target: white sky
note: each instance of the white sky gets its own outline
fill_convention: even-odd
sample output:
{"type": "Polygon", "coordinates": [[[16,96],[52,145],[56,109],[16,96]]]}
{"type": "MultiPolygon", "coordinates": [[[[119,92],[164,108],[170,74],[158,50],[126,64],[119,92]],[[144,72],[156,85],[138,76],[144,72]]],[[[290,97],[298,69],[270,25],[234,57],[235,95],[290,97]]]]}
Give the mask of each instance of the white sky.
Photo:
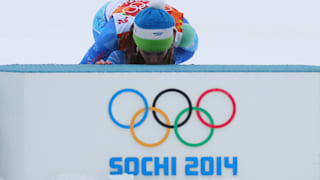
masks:
{"type": "MultiPolygon", "coordinates": [[[[198,64],[295,64],[320,65],[320,0],[200,0],[196,1],[184,0],[167,0],[166,2],[184,13],[187,18],[197,31],[200,39],[198,51],[189,63],[198,64]]],[[[78,64],[93,42],[92,27],[92,21],[96,11],[107,1],[103,0],[20,0],[14,1],[0,0],[0,64],[74,64],[78,64]]]]}

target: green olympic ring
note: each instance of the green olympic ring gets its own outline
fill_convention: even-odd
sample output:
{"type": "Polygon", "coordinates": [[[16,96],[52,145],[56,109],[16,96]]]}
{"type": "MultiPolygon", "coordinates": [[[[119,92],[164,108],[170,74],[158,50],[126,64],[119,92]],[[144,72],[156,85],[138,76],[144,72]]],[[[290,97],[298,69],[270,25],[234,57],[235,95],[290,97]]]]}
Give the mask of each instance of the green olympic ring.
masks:
{"type": "MultiPolygon", "coordinates": [[[[179,141],[188,146],[195,147],[201,146],[205,144],[210,140],[213,135],[214,131],[214,130],[212,127],[209,135],[204,141],[197,143],[190,143],[186,141],[179,135],[178,128],[178,122],[181,116],[188,111],[189,111],[190,108],[189,107],[182,110],[177,116],[174,125],[174,130],[176,135],[179,140],[179,141]]],[[[211,124],[214,125],[214,122],[212,117],[205,109],[198,107],[192,107],[192,110],[195,110],[203,112],[209,119],[211,124]]]]}

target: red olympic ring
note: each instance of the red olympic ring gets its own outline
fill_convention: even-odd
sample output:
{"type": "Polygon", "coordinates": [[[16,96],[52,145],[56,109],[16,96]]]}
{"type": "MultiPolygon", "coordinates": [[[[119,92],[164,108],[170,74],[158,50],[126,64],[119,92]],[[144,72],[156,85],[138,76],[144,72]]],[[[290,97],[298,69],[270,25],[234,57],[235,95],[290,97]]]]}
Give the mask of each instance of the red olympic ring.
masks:
{"type": "Polygon", "coordinates": [[[226,91],[222,89],[217,88],[215,89],[210,89],[204,92],[199,98],[197,102],[196,107],[199,107],[200,105],[200,103],[203,97],[209,93],[214,92],[220,92],[228,96],[232,103],[233,109],[233,111],[231,117],[226,122],[222,124],[214,125],[207,123],[201,116],[199,111],[196,111],[196,113],[199,119],[202,123],[208,127],[213,128],[220,128],[224,127],[230,123],[234,118],[236,111],[236,104],[234,99],[231,95],[231,94],[226,91]]]}

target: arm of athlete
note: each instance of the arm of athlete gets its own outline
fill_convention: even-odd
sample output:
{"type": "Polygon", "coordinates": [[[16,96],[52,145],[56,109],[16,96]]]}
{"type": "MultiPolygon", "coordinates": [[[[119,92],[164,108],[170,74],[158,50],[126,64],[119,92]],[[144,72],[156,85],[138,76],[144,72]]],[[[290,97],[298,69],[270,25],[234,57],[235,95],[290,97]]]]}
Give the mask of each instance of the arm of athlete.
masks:
{"type": "Polygon", "coordinates": [[[106,61],[105,59],[114,51],[118,49],[118,39],[115,27],[113,18],[111,18],[100,35],[96,40],[96,41],[91,47],[86,54],[82,60],[80,64],[114,64],[117,62],[113,62],[110,60],[106,61]]]}
{"type": "Polygon", "coordinates": [[[198,47],[198,37],[196,32],[193,27],[189,24],[188,20],[184,18],[183,21],[183,33],[182,38],[177,48],[175,48],[174,52],[175,64],[180,64],[187,61],[188,60],[193,56],[198,47]]]}

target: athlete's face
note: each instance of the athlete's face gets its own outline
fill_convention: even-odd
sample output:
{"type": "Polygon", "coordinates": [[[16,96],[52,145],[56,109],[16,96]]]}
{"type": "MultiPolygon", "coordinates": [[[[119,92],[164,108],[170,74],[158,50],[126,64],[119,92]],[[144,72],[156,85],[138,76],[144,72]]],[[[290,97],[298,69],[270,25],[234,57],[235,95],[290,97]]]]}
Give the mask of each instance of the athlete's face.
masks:
{"type": "Polygon", "coordinates": [[[163,60],[163,59],[167,53],[167,51],[161,52],[149,52],[140,50],[140,53],[146,62],[146,64],[162,64],[163,60]]]}

